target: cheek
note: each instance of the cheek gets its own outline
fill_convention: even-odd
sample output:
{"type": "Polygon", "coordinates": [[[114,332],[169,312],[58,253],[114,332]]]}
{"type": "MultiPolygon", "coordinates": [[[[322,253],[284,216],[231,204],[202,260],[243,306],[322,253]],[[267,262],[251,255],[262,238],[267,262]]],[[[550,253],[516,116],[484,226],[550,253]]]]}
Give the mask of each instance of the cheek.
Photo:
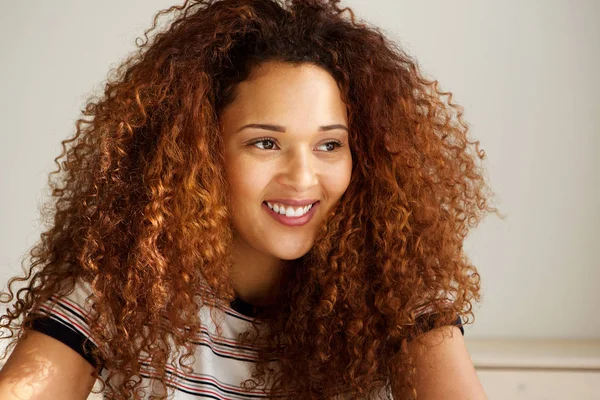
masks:
{"type": "Polygon", "coordinates": [[[238,162],[232,163],[228,169],[228,177],[232,190],[233,197],[234,202],[238,202],[248,200],[253,200],[260,199],[267,184],[270,179],[270,177],[268,169],[263,168],[255,163],[245,163],[238,159],[238,162]]]}
{"type": "Polygon", "coordinates": [[[323,183],[330,195],[337,198],[341,197],[346,190],[350,182],[352,169],[352,163],[350,158],[346,163],[341,163],[338,167],[326,174],[323,179],[323,183]]]}

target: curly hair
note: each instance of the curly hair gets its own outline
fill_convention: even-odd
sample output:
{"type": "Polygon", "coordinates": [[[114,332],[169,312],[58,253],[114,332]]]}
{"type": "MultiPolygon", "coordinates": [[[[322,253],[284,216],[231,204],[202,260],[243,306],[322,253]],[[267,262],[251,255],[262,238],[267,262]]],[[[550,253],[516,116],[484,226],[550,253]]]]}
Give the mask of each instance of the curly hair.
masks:
{"type": "Polygon", "coordinates": [[[190,340],[200,333],[199,311],[202,304],[219,304],[236,298],[230,279],[232,233],[230,193],[223,162],[223,139],[219,129],[219,115],[234,100],[236,84],[247,79],[256,65],[272,60],[293,64],[310,63],[324,68],[335,78],[347,107],[353,167],[350,184],[339,202],[321,224],[313,246],[285,279],[285,300],[259,318],[268,327],[242,339],[261,343],[257,365],[244,387],[268,386],[270,399],[281,393],[292,399],[329,399],[339,395],[366,399],[384,386],[397,398],[416,398],[415,365],[406,346],[428,329],[452,324],[460,314],[465,325],[473,322],[472,303],[481,301],[480,276],[463,251],[463,239],[487,212],[498,212],[490,203],[491,193],[478,160],[486,158],[478,143],[467,140],[468,125],[462,119],[463,108],[453,103],[451,93],[440,91],[437,81],[425,80],[416,61],[374,27],[357,21],[351,9],[338,7],[339,0],[190,0],[157,13],[139,48],[111,72],[102,97],[89,97],[73,137],[62,141],[62,151],[48,180],[53,195],[41,212],[49,227],[30,251],[31,265],[23,277],[11,277],[3,303],[14,301],[13,283],[28,282],[1,320],[0,328],[19,331],[7,350],[28,332],[41,304],[72,289],[77,279],[88,281],[94,297],[89,323],[91,339],[97,344],[92,357],[111,373],[104,382],[117,398],[138,398],[141,350],[152,355],[151,365],[164,389],[170,340],[185,352],[178,357],[181,369],[194,350],[190,340]],[[148,39],[163,14],[172,17],[165,30],[148,39]],[[278,360],[277,372],[267,366],[274,358],[278,360]],[[424,318],[417,313],[425,307],[429,311],[424,318]]]}

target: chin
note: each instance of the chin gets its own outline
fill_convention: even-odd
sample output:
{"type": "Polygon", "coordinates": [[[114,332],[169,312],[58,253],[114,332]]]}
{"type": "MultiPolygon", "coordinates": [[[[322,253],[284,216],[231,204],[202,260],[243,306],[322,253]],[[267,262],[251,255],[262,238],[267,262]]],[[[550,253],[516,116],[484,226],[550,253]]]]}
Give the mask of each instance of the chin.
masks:
{"type": "Polygon", "coordinates": [[[312,247],[312,243],[308,246],[304,247],[301,249],[292,250],[288,251],[277,251],[273,253],[272,254],[276,257],[282,260],[291,261],[300,258],[309,252],[312,247]]]}

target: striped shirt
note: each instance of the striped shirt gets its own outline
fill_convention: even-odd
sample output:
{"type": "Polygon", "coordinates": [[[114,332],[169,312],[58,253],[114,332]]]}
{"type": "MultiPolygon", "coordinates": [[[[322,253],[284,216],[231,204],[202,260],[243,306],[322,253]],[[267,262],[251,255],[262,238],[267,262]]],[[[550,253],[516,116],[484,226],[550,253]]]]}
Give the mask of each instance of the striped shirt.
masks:
{"type": "MultiPolygon", "coordinates": [[[[210,316],[208,306],[201,307],[200,314],[202,329],[199,337],[195,339],[195,361],[192,366],[193,372],[188,374],[180,368],[176,370],[167,364],[166,384],[174,390],[173,400],[188,400],[200,398],[207,398],[220,400],[231,399],[257,399],[266,398],[266,394],[260,389],[249,390],[241,387],[241,382],[251,377],[252,368],[257,359],[256,349],[239,343],[238,338],[239,334],[253,329],[251,323],[254,319],[253,306],[237,298],[228,306],[218,307],[216,313],[221,321],[222,333],[218,334],[215,324],[210,316]]],[[[89,327],[86,321],[91,309],[91,290],[84,281],[78,280],[72,292],[65,296],[52,298],[55,304],[48,302],[40,307],[47,318],[34,320],[33,329],[53,337],[69,346],[94,366],[94,361],[88,353],[91,345],[83,341],[89,337],[89,327]]],[[[148,400],[150,394],[161,395],[166,394],[154,379],[149,363],[142,361],[149,356],[145,353],[141,359],[141,383],[140,388],[144,388],[148,400]]],[[[458,317],[456,324],[464,335],[461,318],[458,317]]],[[[104,389],[103,398],[109,400],[108,387],[104,389]]],[[[107,378],[107,370],[103,368],[100,373],[103,378],[107,378]]],[[[275,364],[271,363],[273,368],[277,368],[275,364]]]]}

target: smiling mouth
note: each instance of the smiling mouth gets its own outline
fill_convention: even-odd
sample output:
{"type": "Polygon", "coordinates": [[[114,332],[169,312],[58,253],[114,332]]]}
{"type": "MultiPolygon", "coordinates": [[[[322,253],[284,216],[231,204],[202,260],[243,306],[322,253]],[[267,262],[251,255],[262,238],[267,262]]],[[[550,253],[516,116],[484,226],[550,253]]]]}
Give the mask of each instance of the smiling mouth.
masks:
{"type": "Polygon", "coordinates": [[[299,227],[304,225],[308,223],[312,218],[315,214],[320,202],[318,201],[312,204],[309,210],[303,214],[299,216],[288,216],[285,214],[281,214],[270,208],[265,200],[262,204],[267,213],[273,218],[280,223],[287,226],[292,227],[299,227]]]}
{"type": "MultiPolygon", "coordinates": [[[[320,202],[321,201],[315,201],[317,202],[310,204],[314,206],[316,204],[320,202]]],[[[267,203],[268,203],[267,201],[263,201],[263,204],[268,205],[267,203]]],[[[294,207],[298,207],[296,206],[291,206],[294,207]]]]}
{"type": "MultiPolygon", "coordinates": [[[[320,200],[318,200],[313,203],[311,204],[313,205],[317,204],[320,200]]],[[[267,200],[266,200],[264,201],[262,202],[266,204],[267,204],[267,200]]],[[[305,206],[302,207],[306,207],[308,204],[305,206]]],[[[294,207],[298,207],[296,206],[291,206],[294,207]]],[[[284,205],[285,207],[285,204],[284,205]]]]}

